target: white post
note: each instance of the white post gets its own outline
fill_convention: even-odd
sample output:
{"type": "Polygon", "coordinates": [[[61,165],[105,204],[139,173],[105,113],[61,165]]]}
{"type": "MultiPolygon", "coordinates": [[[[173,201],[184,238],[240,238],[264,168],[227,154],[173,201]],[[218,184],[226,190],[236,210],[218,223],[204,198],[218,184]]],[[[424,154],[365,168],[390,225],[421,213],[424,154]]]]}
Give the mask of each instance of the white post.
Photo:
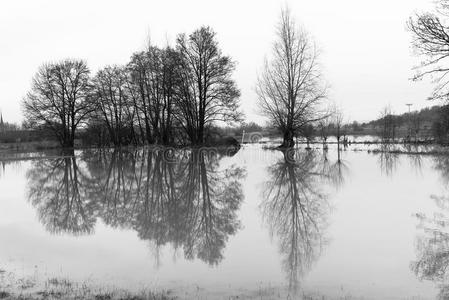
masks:
{"type": "Polygon", "coordinates": [[[244,140],[245,129],[244,131],[243,129],[242,136],[241,144],[243,144],[244,140]]]}

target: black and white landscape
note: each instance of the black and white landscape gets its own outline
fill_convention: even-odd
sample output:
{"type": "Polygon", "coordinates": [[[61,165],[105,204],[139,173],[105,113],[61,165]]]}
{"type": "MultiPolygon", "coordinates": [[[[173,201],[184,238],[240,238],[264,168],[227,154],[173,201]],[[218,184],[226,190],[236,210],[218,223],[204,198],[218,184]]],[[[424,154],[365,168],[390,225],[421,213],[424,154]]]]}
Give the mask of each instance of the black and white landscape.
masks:
{"type": "Polygon", "coordinates": [[[134,299],[449,299],[449,0],[377,1],[236,1],[176,0],[86,1],[26,0],[0,3],[0,299],[134,299]]]}

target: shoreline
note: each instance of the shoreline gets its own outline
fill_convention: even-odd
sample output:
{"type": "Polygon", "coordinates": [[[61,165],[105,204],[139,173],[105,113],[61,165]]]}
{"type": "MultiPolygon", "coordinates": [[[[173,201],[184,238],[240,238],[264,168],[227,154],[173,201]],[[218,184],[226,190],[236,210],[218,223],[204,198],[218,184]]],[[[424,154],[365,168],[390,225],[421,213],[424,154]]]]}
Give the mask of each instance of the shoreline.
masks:
{"type": "MultiPolygon", "coordinates": [[[[192,149],[217,151],[219,153],[223,152],[236,153],[242,146],[253,145],[260,145],[262,150],[281,150],[275,142],[250,143],[242,143],[239,147],[218,145],[216,146],[207,145],[203,146],[189,146],[177,147],[152,144],[153,145],[129,146],[116,147],[110,146],[104,147],[86,146],[82,146],[71,148],[64,148],[59,146],[49,147],[45,147],[33,145],[27,145],[24,147],[1,147],[5,144],[0,144],[0,161],[16,161],[46,159],[51,159],[65,157],[72,157],[74,151],[93,150],[134,150],[144,148],[158,150],[190,150],[192,149]],[[53,154],[42,156],[42,153],[48,153],[54,152],[53,154]]],[[[340,151],[364,151],[375,154],[382,153],[420,155],[449,155],[449,145],[443,145],[436,143],[416,143],[390,142],[386,143],[371,141],[364,141],[362,142],[352,142],[345,145],[340,142],[340,151]],[[351,146],[378,146],[378,148],[372,149],[358,149],[351,146]],[[428,149],[416,149],[420,147],[430,148],[428,149]]],[[[291,149],[298,149],[298,146],[310,146],[300,149],[311,150],[322,150],[326,151],[330,148],[323,148],[323,142],[299,142],[291,149]]],[[[338,142],[327,142],[326,146],[337,146],[338,142]]]]}

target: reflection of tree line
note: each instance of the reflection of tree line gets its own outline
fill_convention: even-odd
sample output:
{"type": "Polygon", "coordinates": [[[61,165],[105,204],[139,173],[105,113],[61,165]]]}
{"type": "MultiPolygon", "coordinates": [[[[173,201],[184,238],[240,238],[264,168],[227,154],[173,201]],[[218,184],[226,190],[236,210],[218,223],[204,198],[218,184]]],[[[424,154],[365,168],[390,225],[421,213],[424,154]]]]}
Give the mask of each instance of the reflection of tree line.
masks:
{"type": "Polygon", "coordinates": [[[449,299],[449,285],[445,283],[448,275],[449,259],[449,234],[447,226],[449,225],[448,210],[449,198],[435,197],[431,197],[434,199],[439,211],[431,217],[421,213],[417,214],[420,231],[416,238],[416,260],[411,263],[411,268],[418,278],[422,280],[428,280],[436,282],[440,289],[439,299],[449,299]]]}
{"type": "MultiPolygon", "coordinates": [[[[435,282],[438,286],[439,290],[438,299],[449,299],[449,286],[446,282],[449,274],[449,196],[440,196],[432,195],[431,198],[434,202],[437,209],[431,216],[420,212],[416,214],[419,230],[415,242],[416,260],[412,261],[410,265],[411,269],[420,280],[426,280],[435,282]]],[[[390,145],[384,145],[379,154],[379,165],[382,171],[389,176],[393,174],[400,162],[401,157],[407,157],[410,165],[415,171],[420,172],[423,164],[423,155],[419,154],[420,149],[415,145],[405,145],[399,150],[390,145]],[[413,154],[401,154],[405,152],[413,154]]],[[[434,161],[434,167],[440,174],[446,185],[449,185],[449,157],[441,155],[431,156],[434,161]]]]}
{"type": "Polygon", "coordinates": [[[4,173],[5,175],[6,166],[8,162],[6,161],[0,161],[0,179],[4,173]]]}
{"type": "Polygon", "coordinates": [[[331,161],[328,156],[328,152],[324,151],[320,159],[317,163],[320,167],[319,172],[320,170],[320,176],[324,179],[329,183],[334,186],[338,189],[344,184],[345,180],[349,172],[349,168],[348,164],[345,160],[341,159],[340,153],[338,153],[338,159],[334,161],[331,161]]]}
{"type": "Polygon", "coordinates": [[[421,171],[422,165],[422,161],[423,155],[418,153],[423,153],[429,150],[426,146],[421,145],[405,144],[404,145],[390,144],[386,143],[381,145],[379,150],[375,152],[378,157],[378,162],[381,172],[388,176],[392,176],[396,170],[400,163],[402,157],[407,157],[410,165],[413,169],[417,171],[421,171]]]}
{"type": "Polygon", "coordinates": [[[19,160],[14,158],[15,159],[2,159],[0,156],[0,180],[6,173],[6,168],[9,167],[19,166],[20,164],[19,160]]]}
{"type": "MultiPolygon", "coordinates": [[[[435,282],[438,286],[439,290],[438,299],[449,299],[449,284],[445,282],[449,279],[449,196],[444,195],[442,196],[432,195],[431,198],[436,207],[436,211],[431,215],[420,212],[416,213],[416,217],[418,221],[418,231],[415,242],[416,252],[416,260],[412,261],[410,265],[411,269],[420,280],[426,280],[435,282]]],[[[399,147],[392,145],[383,145],[379,154],[379,165],[383,173],[389,176],[393,174],[401,161],[401,158],[406,157],[410,165],[415,171],[420,172],[423,165],[423,155],[419,152],[425,152],[426,148],[422,149],[415,145],[403,145],[399,147]]],[[[449,188],[449,156],[441,155],[432,156],[435,170],[439,172],[444,184],[449,188]]]]}
{"type": "Polygon", "coordinates": [[[70,232],[77,235],[92,231],[96,218],[95,214],[97,203],[89,200],[86,196],[86,188],[87,178],[85,173],[80,170],[75,157],[63,157],[63,158],[52,160],[40,160],[33,162],[33,168],[29,171],[27,175],[30,180],[29,200],[36,206],[41,220],[49,231],[54,232],[70,232]]]}
{"type": "MultiPolygon", "coordinates": [[[[292,294],[297,294],[300,287],[301,277],[311,268],[313,263],[319,258],[322,248],[326,241],[324,234],[329,207],[326,194],[320,187],[325,183],[330,183],[338,188],[343,184],[349,167],[341,159],[331,162],[325,153],[319,157],[314,151],[304,153],[285,153],[283,157],[269,167],[269,180],[265,184],[262,207],[264,217],[270,228],[270,232],[278,241],[281,254],[283,258],[283,267],[289,283],[289,289],[292,294]]],[[[438,211],[431,216],[421,213],[416,214],[423,232],[416,238],[416,260],[411,263],[411,268],[418,278],[437,282],[440,290],[438,299],[449,299],[449,284],[446,284],[449,274],[449,196],[433,196],[438,211]]],[[[423,163],[423,156],[416,154],[400,154],[393,151],[381,151],[379,155],[379,166],[386,175],[391,176],[400,162],[400,157],[405,157],[413,168],[417,171],[421,170],[423,163]]],[[[440,172],[445,183],[449,188],[449,156],[433,156],[435,169],[440,172]]],[[[417,149],[407,149],[412,153],[417,149]]]]}
{"type": "MultiPolygon", "coordinates": [[[[240,227],[237,213],[243,198],[241,180],[245,173],[244,169],[233,165],[226,168],[219,168],[220,154],[209,152],[187,151],[141,151],[85,151],[79,157],[69,156],[57,159],[35,161],[28,174],[30,202],[37,208],[39,217],[48,230],[54,233],[87,234],[93,232],[97,220],[101,219],[107,225],[135,230],[141,239],[152,241],[158,251],[161,246],[169,244],[175,249],[181,249],[187,259],[198,258],[212,265],[220,262],[223,258],[223,250],[229,237],[235,234],[240,227]]],[[[326,154],[320,155],[313,151],[299,152],[284,152],[282,157],[268,168],[268,180],[264,184],[261,208],[271,234],[278,242],[284,270],[288,280],[290,293],[295,294],[299,291],[301,279],[319,257],[325,241],[324,233],[330,208],[323,185],[332,184],[339,188],[343,183],[348,168],[342,160],[331,161],[326,154]]]]}
{"type": "MultiPolygon", "coordinates": [[[[441,196],[432,195],[431,198],[434,202],[437,209],[431,216],[424,213],[417,213],[416,216],[419,222],[419,232],[416,238],[416,260],[411,263],[411,268],[418,278],[435,282],[439,288],[439,292],[438,299],[449,299],[449,285],[447,281],[449,274],[449,196],[445,195],[441,196]]],[[[449,186],[449,156],[434,156],[435,168],[439,173],[446,187],[449,186]]]]}
{"type": "Polygon", "coordinates": [[[322,157],[312,150],[305,152],[293,152],[287,153],[268,169],[269,179],[264,185],[262,208],[264,219],[270,228],[270,233],[278,242],[283,261],[283,268],[287,278],[290,295],[297,295],[299,291],[301,278],[309,271],[315,261],[319,258],[322,248],[326,241],[323,235],[327,225],[327,219],[330,208],[326,194],[322,188],[325,183],[333,183],[338,187],[344,182],[344,178],[347,168],[343,161],[330,162],[325,153],[322,157]]]}
{"type": "Polygon", "coordinates": [[[188,150],[174,152],[141,150],[132,152],[120,151],[86,151],[79,157],[72,156],[56,159],[35,161],[27,175],[29,182],[29,199],[38,211],[39,218],[49,231],[56,233],[85,234],[93,232],[97,219],[113,227],[135,229],[141,239],[152,241],[157,248],[170,243],[175,249],[182,248],[187,259],[199,258],[210,264],[217,264],[223,257],[223,250],[229,236],[235,234],[240,227],[237,214],[243,195],[240,181],[245,173],[243,168],[232,166],[223,169],[219,168],[220,154],[213,152],[188,150]]]}

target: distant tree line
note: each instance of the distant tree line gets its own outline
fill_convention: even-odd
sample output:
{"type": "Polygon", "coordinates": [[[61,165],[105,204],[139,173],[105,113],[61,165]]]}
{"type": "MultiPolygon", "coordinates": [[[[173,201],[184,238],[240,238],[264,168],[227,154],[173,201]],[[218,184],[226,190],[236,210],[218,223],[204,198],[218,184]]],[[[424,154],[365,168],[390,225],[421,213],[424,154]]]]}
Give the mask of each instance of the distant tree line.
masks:
{"type": "Polygon", "coordinates": [[[434,106],[409,113],[398,114],[394,114],[391,108],[387,106],[382,110],[378,119],[365,123],[359,125],[362,130],[369,128],[375,128],[378,135],[385,141],[393,141],[400,137],[403,138],[410,140],[408,141],[418,140],[420,136],[432,137],[438,142],[442,143],[447,141],[447,139],[449,132],[449,105],[444,105],[442,106],[434,106]]]}
{"type": "Polygon", "coordinates": [[[235,63],[229,56],[223,55],[217,41],[215,32],[209,27],[202,27],[189,35],[181,34],[177,37],[175,47],[160,48],[149,44],[146,50],[134,53],[128,63],[123,66],[114,65],[105,67],[92,76],[85,60],[67,59],[54,63],[47,63],[41,66],[33,79],[31,89],[23,100],[23,109],[26,128],[45,128],[52,131],[63,147],[73,147],[76,139],[82,131],[85,138],[99,144],[113,144],[117,146],[130,144],[199,145],[207,143],[210,128],[218,121],[230,123],[243,120],[239,107],[240,92],[232,77],[235,69],[235,63]]]}
{"type": "Polygon", "coordinates": [[[408,122],[410,117],[417,116],[422,120],[427,122],[431,122],[438,119],[440,117],[442,106],[436,105],[435,106],[424,108],[420,110],[409,113],[395,114],[391,110],[391,108],[385,107],[381,112],[380,116],[376,119],[371,121],[359,124],[363,127],[368,126],[381,126],[383,122],[382,118],[382,114],[384,113],[386,108],[388,109],[394,118],[398,126],[402,126],[408,122]]]}
{"type": "MultiPolygon", "coordinates": [[[[409,113],[395,114],[391,107],[385,106],[381,111],[378,118],[368,122],[346,121],[341,109],[334,107],[330,109],[323,118],[315,122],[311,122],[303,127],[301,133],[294,135],[305,139],[306,143],[321,141],[325,150],[327,147],[330,137],[334,137],[338,145],[349,143],[349,135],[369,135],[378,136],[383,142],[391,142],[404,141],[413,142],[433,139],[435,142],[447,144],[449,140],[449,105],[437,105],[409,113]]],[[[241,133],[244,128],[247,132],[256,131],[260,131],[265,135],[272,136],[274,126],[254,126],[258,124],[249,123],[235,129],[241,133]]]]}

